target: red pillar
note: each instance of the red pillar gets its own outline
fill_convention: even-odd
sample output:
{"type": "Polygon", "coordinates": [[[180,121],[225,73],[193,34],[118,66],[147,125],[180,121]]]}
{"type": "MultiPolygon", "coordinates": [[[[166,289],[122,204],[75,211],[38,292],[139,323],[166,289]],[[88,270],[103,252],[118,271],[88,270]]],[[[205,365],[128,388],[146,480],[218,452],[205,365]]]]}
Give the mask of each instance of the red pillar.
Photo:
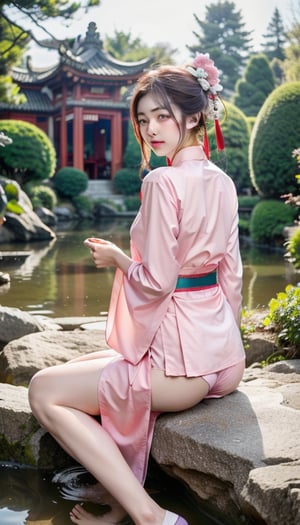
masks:
{"type": "Polygon", "coordinates": [[[67,132],[66,109],[66,87],[64,84],[62,87],[62,101],[61,110],[60,133],[60,163],[61,167],[63,167],[67,166],[68,161],[67,142],[67,132]]]}
{"type": "MultiPolygon", "coordinates": [[[[83,108],[79,107],[74,107],[73,132],[73,166],[81,170],[84,170],[84,131],[83,112],[83,108]]],[[[80,100],[81,94],[80,84],[76,84],[74,87],[74,100],[80,100]]]]}
{"type": "Polygon", "coordinates": [[[120,113],[116,113],[112,116],[111,123],[111,152],[112,156],[111,167],[111,173],[112,179],[116,172],[121,168],[122,164],[122,118],[120,113]]]}

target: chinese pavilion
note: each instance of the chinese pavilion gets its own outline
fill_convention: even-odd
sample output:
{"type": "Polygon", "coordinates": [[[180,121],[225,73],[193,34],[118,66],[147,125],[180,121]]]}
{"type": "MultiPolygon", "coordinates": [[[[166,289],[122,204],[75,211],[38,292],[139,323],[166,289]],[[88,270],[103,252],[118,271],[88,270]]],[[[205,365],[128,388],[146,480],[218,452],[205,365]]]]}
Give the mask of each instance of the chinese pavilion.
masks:
{"type": "Polygon", "coordinates": [[[13,68],[12,77],[14,82],[20,86],[20,92],[26,95],[26,103],[16,106],[0,103],[1,119],[15,119],[27,121],[36,125],[45,132],[54,144],[58,159],[58,167],[72,166],[85,171],[91,179],[112,179],[115,173],[122,165],[122,156],[126,145],[129,114],[128,92],[141,74],[151,64],[151,58],[137,62],[125,63],[115,59],[103,50],[102,42],[94,22],[90,22],[85,37],[77,37],[71,49],[62,42],[59,47],[59,63],[53,66],[42,68],[33,68],[29,58],[25,68],[13,68]]]}

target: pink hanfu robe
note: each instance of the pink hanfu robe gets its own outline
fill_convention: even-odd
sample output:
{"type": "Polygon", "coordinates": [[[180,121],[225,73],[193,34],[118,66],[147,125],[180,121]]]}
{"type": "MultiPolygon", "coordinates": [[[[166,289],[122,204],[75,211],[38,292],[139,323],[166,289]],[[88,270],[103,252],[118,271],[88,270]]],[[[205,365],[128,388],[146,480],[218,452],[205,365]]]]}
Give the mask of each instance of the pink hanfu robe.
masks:
{"type": "Polygon", "coordinates": [[[242,265],[239,251],[238,230],[238,205],[235,187],[231,179],[206,158],[201,145],[183,149],[175,157],[172,166],[156,168],[146,176],[142,184],[142,205],[131,227],[131,254],[133,261],[126,276],[117,268],[113,286],[106,330],[107,342],[116,352],[116,359],[105,368],[99,383],[99,400],[102,424],[118,445],[123,455],[139,480],[144,483],[156,416],[151,410],[151,367],[158,367],[164,370],[166,375],[193,377],[216,373],[244,360],[244,351],[239,327],[241,307],[242,265]],[[178,275],[205,274],[217,269],[218,286],[201,290],[175,291],[178,275]]]}

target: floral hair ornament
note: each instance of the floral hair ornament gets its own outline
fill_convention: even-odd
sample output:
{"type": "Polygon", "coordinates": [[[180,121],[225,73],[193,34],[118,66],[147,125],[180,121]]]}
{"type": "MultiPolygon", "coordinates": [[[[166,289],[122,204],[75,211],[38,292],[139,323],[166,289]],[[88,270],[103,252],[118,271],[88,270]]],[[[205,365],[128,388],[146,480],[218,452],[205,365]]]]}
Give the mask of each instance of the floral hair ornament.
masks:
{"type": "MultiPolygon", "coordinates": [[[[201,87],[208,95],[209,107],[207,115],[208,117],[214,120],[216,140],[218,150],[224,150],[224,138],[221,129],[219,119],[219,92],[221,92],[223,88],[219,81],[219,72],[214,63],[207,52],[206,54],[197,53],[196,56],[191,65],[186,67],[186,70],[197,79],[201,87]]],[[[204,149],[207,156],[209,159],[209,143],[206,129],[205,127],[204,142],[204,149]]]]}

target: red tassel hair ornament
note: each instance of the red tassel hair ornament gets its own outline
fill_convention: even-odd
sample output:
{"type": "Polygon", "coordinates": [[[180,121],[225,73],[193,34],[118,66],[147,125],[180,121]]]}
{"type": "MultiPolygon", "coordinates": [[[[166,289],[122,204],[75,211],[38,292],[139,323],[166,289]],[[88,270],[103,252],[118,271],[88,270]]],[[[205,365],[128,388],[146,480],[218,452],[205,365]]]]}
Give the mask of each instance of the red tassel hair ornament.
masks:
{"type": "Polygon", "coordinates": [[[206,126],[205,127],[203,141],[203,148],[206,155],[209,160],[210,157],[210,151],[209,140],[208,138],[206,126]]]}
{"type": "Polygon", "coordinates": [[[221,128],[220,123],[218,119],[215,119],[214,122],[215,128],[215,132],[217,148],[220,151],[224,150],[225,146],[223,134],[221,128]]]}

